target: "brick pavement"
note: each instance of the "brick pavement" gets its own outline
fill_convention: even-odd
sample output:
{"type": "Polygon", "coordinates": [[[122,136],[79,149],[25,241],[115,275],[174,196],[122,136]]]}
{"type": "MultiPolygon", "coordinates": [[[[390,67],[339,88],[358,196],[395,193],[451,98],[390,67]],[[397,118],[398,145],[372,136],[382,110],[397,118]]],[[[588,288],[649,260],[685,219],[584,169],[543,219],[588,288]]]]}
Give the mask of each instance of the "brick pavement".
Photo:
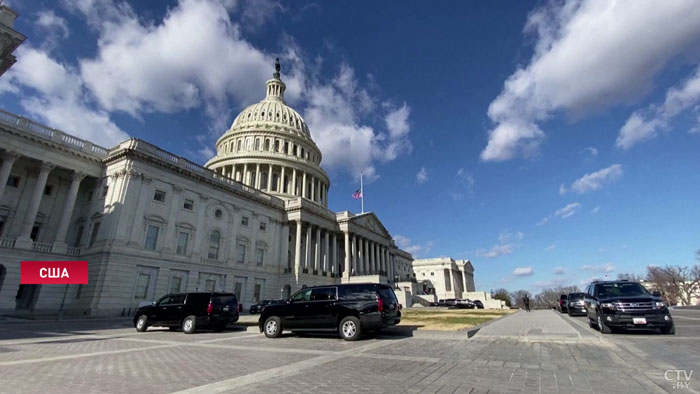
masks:
{"type": "MultiPolygon", "coordinates": [[[[520,312],[486,326],[470,339],[389,336],[346,343],[336,336],[322,335],[291,336],[270,340],[255,332],[235,331],[189,335],[160,329],[138,334],[131,328],[110,328],[44,331],[56,336],[42,337],[28,333],[24,338],[0,340],[0,393],[91,392],[124,393],[138,391],[160,393],[173,392],[196,393],[360,393],[651,393],[676,392],[664,378],[662,369],[676,366],[671,358],[657,359],[648,350],[663,352],[664,346],[642,348],[633,343],[622,345],[587,334],[554,312],[541,311],[529,313],[520,312]]],[[[686,338],[670,348],[684,355],[681,360],[695,360],[698,346],[686,338]]],[[[8,332],[5,338],[21,338],[20,334],[8,332]]]]}

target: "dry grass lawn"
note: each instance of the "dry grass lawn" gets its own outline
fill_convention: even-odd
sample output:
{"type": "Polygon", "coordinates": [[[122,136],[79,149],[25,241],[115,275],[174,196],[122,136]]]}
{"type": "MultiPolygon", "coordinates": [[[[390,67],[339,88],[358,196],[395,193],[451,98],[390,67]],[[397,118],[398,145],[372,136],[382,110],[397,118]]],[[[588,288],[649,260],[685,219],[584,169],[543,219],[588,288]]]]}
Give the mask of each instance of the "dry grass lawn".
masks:
{"type": "Polygon", "coordinates": [[[414,326],[419,330],[459,331],[468,329],[475,326],[508,314],[515,312],[515,310],[464,309],[428,308],[412,308],[402,310],[402,318],[399,326],[414,326]]]}

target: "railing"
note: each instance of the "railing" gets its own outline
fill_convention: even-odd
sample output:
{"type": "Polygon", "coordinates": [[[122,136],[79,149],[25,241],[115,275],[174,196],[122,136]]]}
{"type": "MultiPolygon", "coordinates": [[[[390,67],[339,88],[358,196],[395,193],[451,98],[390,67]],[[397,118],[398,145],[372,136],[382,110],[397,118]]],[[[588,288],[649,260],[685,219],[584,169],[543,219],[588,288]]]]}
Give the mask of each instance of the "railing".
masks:
{"type": "Polygon", "coordinates": [[[2,247],[13,248],[15,243],[15,239],[1,238],[0,239],[0,247],[2,247]]]}
{"type": "Polygon", "coordinates": [[[189,160],[185,158],[166,151],[156,146],[142,140],[136,139],[131,139],[119,145],[116,149],[132,149],[136,151],[149,154],[174,164],[184,169],[192,171],[213,181],[224,184],[228,186],[244,192],[252,194],[259,198],[278,204],[282,207],[283,201],[270,195],[236,181],[228,177],[220,175],[213,171],[189,160]]]}
{"type": "Polygon", "coordinates": [[[18,115],[13,114],[4,110],[0,110],[0,123],[28,132],[80,151],[101,157],[107,156],[108,151],[107,149],[59,130],[47,126],[33,121],[18,115]]]}
{"type": "Polygon", "coordinates": [[[81,249],[78,247],[68,247],[66,251],[66,254],[72,256],[76,256],[80,255],[81,249]]]}
{"type": "Polygon", "coordinates": [[[47,253],[51,253],[52,248],[52,244],[51,243],[47,243],[33,242],[32,249],[32,250],[36,252],[47,253]]]}
{"type": "Polygon", "coordinates": [[[214,260],[216,259],[201,258],[201,262],[204,264],[220,266],[224,266],[225,264],[225,262],[224,261],[214,260]]]}

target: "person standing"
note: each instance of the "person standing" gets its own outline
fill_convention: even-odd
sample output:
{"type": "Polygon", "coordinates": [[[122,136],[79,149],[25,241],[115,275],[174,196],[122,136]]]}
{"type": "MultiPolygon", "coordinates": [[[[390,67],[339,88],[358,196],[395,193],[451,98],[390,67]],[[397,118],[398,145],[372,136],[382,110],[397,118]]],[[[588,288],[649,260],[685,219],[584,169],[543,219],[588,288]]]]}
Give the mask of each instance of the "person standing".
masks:
{"type": "Polygon", "coordinates": [[[530,301],[528,296],[526,295],[525,295],[522,300],[525,306],[525,308],[527,312],[530,312],[530,301]]]}

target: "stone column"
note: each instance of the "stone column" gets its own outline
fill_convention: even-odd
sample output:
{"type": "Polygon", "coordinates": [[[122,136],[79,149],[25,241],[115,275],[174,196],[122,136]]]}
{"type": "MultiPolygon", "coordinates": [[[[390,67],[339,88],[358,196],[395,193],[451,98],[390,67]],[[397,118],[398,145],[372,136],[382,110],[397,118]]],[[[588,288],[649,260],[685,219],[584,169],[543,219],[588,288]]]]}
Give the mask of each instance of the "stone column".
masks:
{"type": "Polygon", "coordinates": [[[322,264],[321,258],[322,258],[320,250],[321,246],[321,230],[320,226],[317,226],[316,229],[315,253],[313,267],[314,271],[320,271],[321,269],[321,262],[322,264]]]}
{"type": "Polygon", "coordinates": [[[272,180],[272,164],[269,164],[268,167],[268,172],[267,187],[267,191],[268,193],[271,192],[272,180]]]}
{"type": "Polygon", "coordinates": [[[345,252],[343,277],[347,280],[349,280],[351,271],[351,245],[350,236],[349,232],[344,232],[344,248],[345,252]]]}
{"type": "Polygon", "coordinates": [[[315,201],[315,187],[316,189],[315,182],[316,182],[315,177],[312,176],[311,179],[311,191],[310,200],[315,201]]]}
{"type": "Polygon", "coordinates": [[[349,276],[351,275],[354,276],[358,275],[358,262],[359,262],[357,254],[358,253],[357,246],[357,239],[355,235],[352,235],[351,246],[351,257],[350,262],[351,260],[351,268],[349,276]]]}
{"type": "Polygon", "coordinates": [[[289,194],[294,194],[292,195],[297,196],[297,179],[296,168],[293,168],[293,176],[292,189],[292,193],[289,194]]]}
{"type": "Polygon", "coordinates": [[[7,182],[12,169],[13,164],[20,155],[18,153],[11,151],[4,151],[0,156],[3,160],[2,165],[0,168],[0,200],[3,197],[7,182]]]}
{"type": "Polygon", "coordinates": [[[302,228],[302,224],[301,220],[297,220],[296,227],[295,250],[295,273],[298,279],[299,274],[301,271],[301,252],[302,254],[301,246],[302,228]]]}
{"type": "Polygon", "coordinates": [[[329,255],[329,263],[331,268],[330,271],[336,274],[336,278],[340,272],[337,251],[337,237],[335,232],[333,232],[331,240],[331,252],[329,255]]]}
{"type": "Polygon", "coordinates": [[[260,172],[260,163],[256,164],[256,172],[255,183],[254,187],[259,190],[260,188],[261,179],[260,172]]]}
{"type": "Polygon", "coordinates": [[[323,255],[324,253],[324,259],[322,271],[327,272],[331,272],[329,245],[330,240],[328,231],[326,231],[328,230],[324,231],[324,247],[325,249],[323,255]]]}
{"type": "Polygon", "coordinates": [[[30,237],[31,233],[40,205],[47,179],[50,171],[56,166],[48,162],[41,162],[39,174],[35,183],[32,195],[29,203],[29,207],[25,215],[22,227],[20,234],[15,243],[15,247],[19,249],[32,249],[33,242],[30,237]]]}
{"type": "Polygon", "coordinates": [[[285,168],[283,165],[281,168],[280,176],[280,180],[278,188],[278,192],[283,193],[285,192],[286,184],[285,179],[284,181],[285,175],[285,168]]]}
{"type": "Polygon", "coordinates": [[[307,225],[306,244],[306,253],[305,257],[304,268],[306,268],[308,274],[311,263],[311,248],[312,230],[312,226],[310,223],[307,225]]]}
{"type": "Polygon", "coordinates": [[[242,179],[242,183],[246,185],[250,185],[249,184],[247,176],[247,163],[244,163],[243,170],[242,179]]]}
{"type": "Polygon", "coordinates": [[[66,236],[74,208],[81,181],[82,181],[86,175],[75,171],[71,175],[71,184],[69,188],[64,207],[57,230],[52,251],[58,253],[65,252],[67,245],[66,240],[66,236]]]}
{"type": "Polygon", "coordinates": [[[291,268],[289,258],[289,227],[288,223],[281,222],[282,227],[281,244],[281,250],[280,255],[283,267],[287,268],[291,268]]]}
{"type": "Polygon", "coordinates": [[[301,197],[303,198],[307,198],[306,193],[306,172],[303,172],[302,183],[301,197]]]}
{"type": "Polygon", "coordinates": [[[369,274],[369,267],[368,244],[368,240],[364,238],[362,238],[361,243],[361,248],[362,270],[362,274],[365,275],[369,274]]]}
{"type": "Polygon", "coordinates": [[[163,253],[175,253],[177,238],[175,225],[177,215],[177,211],[180,205],[180,198],[183,189],[175,184],[172,189],[173,191],[170,204],[167,225],[165,231],[164,240],[163,245],[164,243],[163,253]]]}

